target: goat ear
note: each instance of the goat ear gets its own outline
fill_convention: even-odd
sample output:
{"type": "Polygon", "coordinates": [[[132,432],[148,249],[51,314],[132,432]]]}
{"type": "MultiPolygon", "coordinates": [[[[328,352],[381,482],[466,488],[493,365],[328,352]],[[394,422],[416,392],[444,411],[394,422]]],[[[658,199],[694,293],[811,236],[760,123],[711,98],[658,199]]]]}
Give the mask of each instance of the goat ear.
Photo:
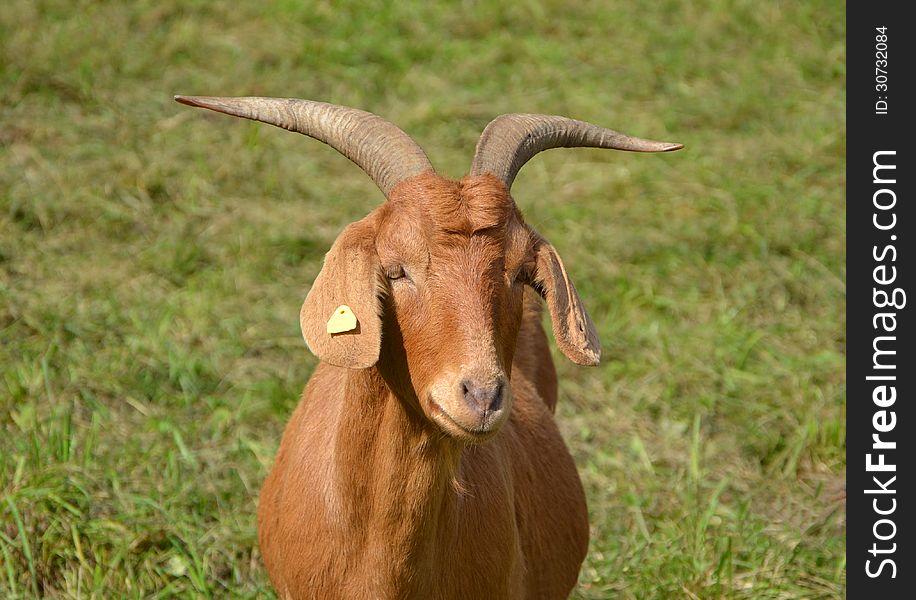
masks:
{"type": "Polygon", "coordinates": [[[381,337],[381,303],[379,297],[379,263],[375,247],[375,226],[368,218],[349,225],[339,236],[326,256],[323,266],[303,304],[300,313],[301,330],[309,349],[320,359],[334,365],[350,368],[369,368],[379,360],[381,337]],[[328,323],[335,316],[333,324],[328,323]]]}
{"type": "Polygon", "coordinates": [[[546,301],[551,317],[554,336],[559,349],[571,360],[579,365],[594,366],[600,362],[601,349],[596,330],[556,250],[547,241],[541,241],[536,248],[536,261],[534,275],[530,283],[546,301]]]}

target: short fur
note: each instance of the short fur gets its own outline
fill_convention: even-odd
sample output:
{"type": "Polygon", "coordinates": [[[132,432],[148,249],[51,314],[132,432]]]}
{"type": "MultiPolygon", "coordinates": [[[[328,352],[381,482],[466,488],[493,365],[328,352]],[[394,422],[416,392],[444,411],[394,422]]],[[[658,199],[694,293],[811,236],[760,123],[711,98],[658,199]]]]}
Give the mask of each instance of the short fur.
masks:
{"type": "Polygon", "coordinates": [[[541,322],[541,295],[546,298],[559,348],[577,363],[596,364],[600,351],[592,324],[555,250],[525,224],[504,183],[489,174],[452,181],[428,172],[402,182],[389,194],[389,201],[340,234],[302,308],[302,329],[310,347],[321,359],[286,429],[275,462],[262,490],[258,514],[259,540],[267,570],[281,598],[553,599],[567,597],[576,582],[589,539],[585,498],[575,467],[554,421],[558,382],[541,322]],[[335,338],[325,332],[325,322],[341,303],[352,307],[360,325],[356,331],[335,338]],[[484,411],[467,402],[468,382],[504,395],[484,411]]]}

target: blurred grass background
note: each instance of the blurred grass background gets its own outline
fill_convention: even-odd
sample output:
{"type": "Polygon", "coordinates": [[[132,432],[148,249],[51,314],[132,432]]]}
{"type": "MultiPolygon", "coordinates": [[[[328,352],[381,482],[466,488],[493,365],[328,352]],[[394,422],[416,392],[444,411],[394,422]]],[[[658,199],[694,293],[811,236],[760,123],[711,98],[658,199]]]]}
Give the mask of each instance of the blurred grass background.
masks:
{"type": "Polygon", "coordinates": [[[587,488],[593,535],[575,598],[839,598],[845,596],[845,7],[839,2],[664,1],[622,2],[531,0],[510,3],[428,0],[392,3],[318,2],[7,0],[0,11],[0,596],[7,598],[269,597],[272,593],[259,561],[255,525],[256,498],[287,419],[315,363],[298,334],[297,312],[325,252],[342,227],[376,207],[382,196],[358,169],[324,145],[281,130],[175,105],[171,94],[296,96],[360,107],[391,119],[420,141],[442,174],[464,175],[478,135],[489,119],[503,112],[541,112],[573,116],[640,136],[684,142],[685,152],[653,157],[595,150],[562,150],[540,155],[522,171],[513,191],[528,220],[559,248],[601,333],[606,357],[598,369],[577,368],[556,355],[562,381],[559,421],[587,488]]]}

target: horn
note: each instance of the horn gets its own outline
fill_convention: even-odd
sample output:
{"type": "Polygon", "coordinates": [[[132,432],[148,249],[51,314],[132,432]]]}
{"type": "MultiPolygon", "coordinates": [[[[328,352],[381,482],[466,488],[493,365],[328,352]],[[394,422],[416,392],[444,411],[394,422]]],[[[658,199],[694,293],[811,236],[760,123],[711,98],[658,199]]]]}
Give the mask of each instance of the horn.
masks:
{"type": "Polygon", "coordinates": [[[407,134],[390,122],[374,114],[353,108],[306,100],[257,97],[217,97],[176,95],[175,100],[180,103],[270,124],[303,134],[328,144],[363,169],[387,197],[392,188],[405,179],[433,168],[424,151],[407,134]]]}
{"type": "Polygon", "coordinates": [[[470,175],[493,174],[510,188],[520,168],[536,154],[544,150],[562,147],[591,147],[640,152],[666,152],[682,149],[682,144],[647,140],[629,136],[615,131],[565,117],[533,114],[504,114],[492,120],[483,131],[477,145],[471,168],[470,175]]]}

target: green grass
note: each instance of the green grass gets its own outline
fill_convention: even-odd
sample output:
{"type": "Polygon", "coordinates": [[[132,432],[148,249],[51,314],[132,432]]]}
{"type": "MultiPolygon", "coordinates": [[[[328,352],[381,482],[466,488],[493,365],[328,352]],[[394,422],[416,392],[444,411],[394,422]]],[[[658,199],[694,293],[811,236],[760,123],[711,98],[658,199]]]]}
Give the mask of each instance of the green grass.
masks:
{"type": "Polygon", "coordinates": [[[271,593],[256,547],[255,500],[290,412],[315,363],[299,337],[297,312],[324,253],[343,226],[369,212],[382,198],[369,180],[336,152],[301,136],[176,105],[172,93],[295,96],[357,106],[386,116],[415,136],[444,175],[461,176],[468,168],[476,138],[490,118],[506,111],[567,114],[646,137],[685,142],[686,151],[661,157],[579,149],[545,153],[523,170],[513,190],[528,219],[560,250],[600,331],[606,358],[598,369],[577,368],[556,355],[562,381],[559,421],[587,488],[593,536],[575,598],[839,598],[845,595],[845,10],[841,2],[654,2],[400,2],[367,10],[362,2],[276,2],[7,0],[0,19],[0,598],[263,597],[271,593]]]}

